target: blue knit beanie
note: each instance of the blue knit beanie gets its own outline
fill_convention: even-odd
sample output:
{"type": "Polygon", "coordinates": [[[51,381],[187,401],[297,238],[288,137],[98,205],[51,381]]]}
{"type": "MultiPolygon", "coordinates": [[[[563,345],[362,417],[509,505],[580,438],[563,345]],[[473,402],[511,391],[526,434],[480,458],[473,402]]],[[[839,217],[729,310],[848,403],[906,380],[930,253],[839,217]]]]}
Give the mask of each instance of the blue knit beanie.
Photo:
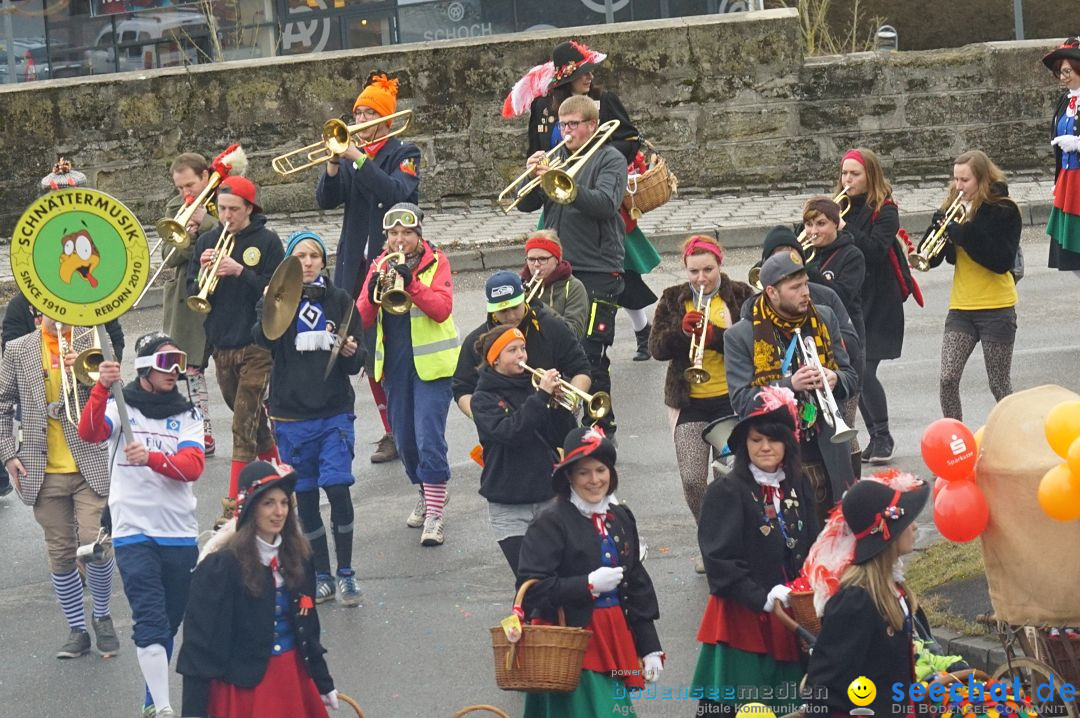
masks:
{"type": "Polygon", "coordinates": [[[323,240],[318,234],[310,230],[305,229],[294,232],[290,235],[287,241],[285,252],[286,257],[291,256],[294,250],[299,243],[304,240],[312,240],[317,244],[322,254],[324,265],[328,262],[328,252],[323,240]]]}

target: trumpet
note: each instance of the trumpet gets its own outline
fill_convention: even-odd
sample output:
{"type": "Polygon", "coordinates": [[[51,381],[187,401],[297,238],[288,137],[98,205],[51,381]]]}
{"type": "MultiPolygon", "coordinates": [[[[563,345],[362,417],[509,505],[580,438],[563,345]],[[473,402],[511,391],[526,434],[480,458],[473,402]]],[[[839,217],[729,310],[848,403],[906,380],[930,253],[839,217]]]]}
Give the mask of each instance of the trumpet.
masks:
{"type": "MultiPolygon", "coordinates": [[[[808,233],[805,226],[797,238],[805,256],[805,262],[809,262],[813,260],[816,255],[816,250],[808,233]]],[[[847,194],[849,187],[845,187],[831,199],[840,207],[840,218],[843,219],[849,212],[851,208],[851,199],[847,194]]],[[[756,282],[751,281],[752,285],[756,282]]]]}
{"type": "Polygon", "coordinates": [[[404,279],[398,272],[394,271],[393,265],[406,262],[405,254],[401,252],[393,252],[385,255],[375,263],[371,281],[376,283],[373,296],[373,303],[380,306],[385,311],[393,315],[400,315],[408,313],[412,306],[412,301],[404,287],[404,279]]]}
{"type": "Polygon", "coordinates": [[[369,145],[402,134],[410,127],[413,115],[412,109],[406,109],[381,117],[350,125],[338,118],[327,120],[322,127],[320,141],[273,158],[272,166],[279,175],[286,176],[324,163],[342,154],[353,144],[362,149],[369,145]],[[405,120],[401,126],[370,140],[363,140],[357,136],[366,130],[401,118],[405,120]],[[303,164],[294,164],[299,159],[303,164]]]}
{"type": "Polygon", "coordinates": [[[951,221],[964,222],[968,214],[963,205],[963,194],[958,192],[957,196],[946,211],[938,226],[931,231],[920,243],[916,251],[909,255],[908,260],[911,267],[919,271],[928,271],[932,260],[938,256],[945,248],[947,241],[947,228],[951,221]]]}
{"type": "MultiPolygon", "coordinates": [[[[553,397],[552,402],[576,415],[579,405],[584,402],[586,412],[593,420],[598,420],[609,414],[611,407],[611,399],[608,393],[600,391],[591,395],[559,377],[559,386],[563,393],[561,397],[553,397]]],[[[519,366],[532,375],[532,385],[537,388],[546,370],[532,368],[524,362],[519,362],[519,366]]]]}
{"type": "Polygon", "coordinates": [[[57,323],[56,327],[59,358],[60,362],[61,398],[67,420],[77,427],[81,417],[81,406],[78,394],[78,385],[91,386],[98,380],[98,368],[104,359],[104,355],[100,347],[97,330],[92,327],[87,329],[92,335],[92,346],[78,353],[73,364],[69,368],[66,364],[65,357],[72,349],[77,340],[74,327],[69,327],[73,330],[70,342],[64,338],[64,325],[57,323]]]}
{"type": "Polygon", "coordinates": [[[698,295],[695,305],[695,310],[703,315],[700,333],[691,336],[689,354],[691,366],[684,370],[684,379],[691,384],[702,384],[708,382],[712,376],[703,367],[705,340],[709,325],[710,313],[710,302],[705,293],[703,283],[698,291],[698,295]]]}
{"type": "Polygon", "coordinates": [[[543,278],[534,272],[528,283],[524,286],[525,292],[525,302],[531,306],[537,295],[541,293],[544,285],[543,278]]]}
{"type": "Polygon", "coordinates": [[[503,206],[507,214],[539,186],[551,200],[560,204],[571,204],[577,196],[577,186],[574,178],[591,157],[615,134],[621,122],[617,120],[610,120],[598,126],[584,144],[563,160],[557,156],[567,140],[565,139],[548,152],[541,163],[549,168],[544,174],[531,180],[516,190],[519,184],[526,179],[534,167],[530,167],[501,192],[496,201],[503,206]],[[511,193],[515,199],[510,201],[511,193]]]}
{"type": "Polygon", "coordinates": [[[830,442],[837,444],[848,443],[858,432],[846,424],[829,384],[828,379],[817,353],[813,338],[809,337],[804,339],[800,329],[795,329],[795,338],[801,362],[804,366],[809,366],[818,373],[822,383],[822,387],[814,390],[814,398],[826,424],[834,430],[830,442]]]}
{"type": "Polygon", "coordinates": [[[224,222],[221,232],[213,250],[214,252],[213,259],[200,267],[196,280],[198,291],[196,295],[189,296],[186,300],[187,306],[194,312],[202,314],[208,314],[212,308],[208,298],[216,290],[219,280],[217,273],[223,259],[230,255],[235,245],[235,236],[229,232],[229,224],[224,222]]]}

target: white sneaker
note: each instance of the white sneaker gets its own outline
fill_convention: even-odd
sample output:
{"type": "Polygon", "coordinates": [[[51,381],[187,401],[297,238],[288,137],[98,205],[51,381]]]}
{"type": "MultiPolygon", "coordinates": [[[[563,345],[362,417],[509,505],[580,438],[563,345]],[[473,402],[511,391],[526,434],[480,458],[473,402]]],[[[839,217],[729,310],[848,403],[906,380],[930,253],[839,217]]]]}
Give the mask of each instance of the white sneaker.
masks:
{"type": "Polygon", "coordinates": [[[406,525],[411,528],[419,528],[425,525],[426,504],[424,497],[421,493],[418,499],[417,503],[407,519],[406,525]]]}
{"type": "Polygon", "coordinates": [[[421,537],[421,546],[435,546],[444,544],[444,521],[442,516],[432,516],[425,519],[423,531],[421,537]]]}

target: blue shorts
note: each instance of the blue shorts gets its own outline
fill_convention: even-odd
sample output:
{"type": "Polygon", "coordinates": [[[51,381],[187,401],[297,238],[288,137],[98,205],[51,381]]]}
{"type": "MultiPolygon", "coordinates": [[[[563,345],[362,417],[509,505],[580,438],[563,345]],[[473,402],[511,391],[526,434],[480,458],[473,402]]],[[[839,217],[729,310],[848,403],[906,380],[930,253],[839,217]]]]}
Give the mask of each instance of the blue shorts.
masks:
{"type": "Polygon", "coordinates": [[[274,427],[278,448],[282,461],[292,466],[299,477],[295,490],[300,492],[333,485],[351,485],[355,482],[351,468],[354,456],[354,444],[355,438],[353,424],[355,416],[351,414],[341,414],[331,417],[297,421],[274,421],[274,427]]]}

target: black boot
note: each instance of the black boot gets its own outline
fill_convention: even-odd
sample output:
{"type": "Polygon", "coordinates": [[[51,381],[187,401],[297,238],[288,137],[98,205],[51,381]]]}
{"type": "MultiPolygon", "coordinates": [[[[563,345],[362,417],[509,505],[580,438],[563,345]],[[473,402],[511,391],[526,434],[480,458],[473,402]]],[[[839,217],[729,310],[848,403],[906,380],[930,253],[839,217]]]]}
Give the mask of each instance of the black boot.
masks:
{"type": "Polygon", "coordinates": [[[652,358],[648,346],[649,338],[652,327],[651,322],[641,330],[634,333],[637,340],[637,351],[633,358],[633,361],[646,361],[652,358]]]}

